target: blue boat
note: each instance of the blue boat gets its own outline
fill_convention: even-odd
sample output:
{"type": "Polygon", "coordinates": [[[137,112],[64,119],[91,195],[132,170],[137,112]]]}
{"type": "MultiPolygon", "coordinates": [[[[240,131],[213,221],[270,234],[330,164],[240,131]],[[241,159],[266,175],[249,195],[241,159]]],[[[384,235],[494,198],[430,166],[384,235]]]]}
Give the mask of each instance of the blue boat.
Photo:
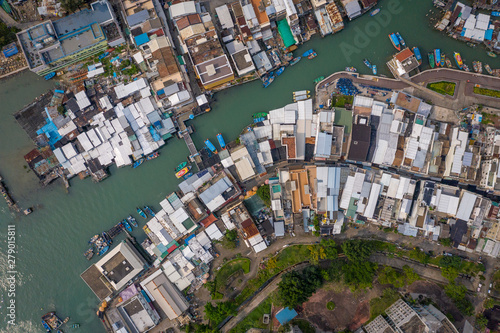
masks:
{"type": "Polygon", "coordinates": [[[401,47],[399,39],[396,34],[392,33],[389,36],[391,42],[395,48],[399,51],[401,51],[401,47]]]}
{"type": "Polygon", "coordinates": [[[111,245],[113,241],[112,240],[110,236],[105,232],[101,232],[103,233],[101,235],[105,242],[109,245],[111,245]]]}
{"type": "Polygon", "coordinates": [[[192,176],[193,174],[194,173],[190,172],[186,174],[183,176],[182,176],[184,180],[185,180],[192,176]]]}
{"type": "Polygon", "coordinates": [[[375,9],[370,13],[370,16],[374,16],[379,13],[381,9],[379,8],[375,9]]]}
{"type": "Polygon", "coordinates": [[[156,216],[155,215],[155,214],[149,206],[145,206],[144,209],[146,213],[147,214],[151,216],[152,217],[156,216]]]}
{"type": "Polygon", "coordinates": [[[146,219],[147,219],[147,216],[141,208],[137,208],[137,213],[142,217],[146,219]]]}
{"type": "Polygon", "coordinates": [[[309,55],[314,53],[314,50],[313,49],[309,49],[309,50],[303,53],[302,56],[302,57],[306,57],[309,56],[309,55]]]}
{"type": "Polygon", "coordinates": [[[266,118],[262,117],[258,118],[254,118],[253,121],[255,123],[257,123],[262,122],[266,120],[266,118]]]}
{"type": "Polygon", "coordinates": [[[138,224],[136,220],[133,216],[129,215],[127,218],[127,220],[132,226],[137,227],[138,227],[138,224]]]}
{"type": "Polygon", "coordinates": [[[210,151],[216,154],[217,153],[217,149],[215,147],[210,141],[211,140],[207,139],[205,140],[205,144],[210,151]]]}
{"type": "Polygon", "coordinates": [[[135,161],[132,167],[135,168],[136,168],[142,164],[145,160],[144,158],[140,158],[139,160],[135,161]]]}
{"type": "Polygon", "coordinates": [[[377,75],[377,66],[375,65],[373,65],[372,68],[373,75],[377,75]]]}
{"type": "Polygon", "coordinates": [[[46,322],[42,320],[42,324],[44,328],[45,328],[48,333],[52,332],[51,331],[51,328],[49,326],[46,322]]]}
{"type": "Polygon", "coordinates": [[[52,72],[44,76],[44,78],[45,80],[49,80],[53,78],[56,74],[55,72],[52,72]]]}
{"type": "Polygon", "coordinates": [[[274,75],[265,80],[263,84],[264,88],[266,88],[273,82],[275,78],[274,75]]]}
{"type": "Polygon", "coordinates": [[[419,47],[413,47],[412,49],[419,64],[423,63],[422,62],[422,57],[419,49],[417,48],[419,47]]]}
{"type": "Polygon", "coordinates": [[[98,255],[101,256],[105,254],[109,249],[109,246],[107,245],[103,247],[99,250],[98,255]]]}
{"type": "Polygon", "coordinates": [[[406,46],[406,44],[404,40],[398,31],[397,33],[396,31],[396,35],[399,41],[399,42],[402,46],[404,49],[406,46]]]}
{"type": "Polygon", "coordinates": [[[226,149],[226,145],[221,133],[219,133],[218,135],[217,133],[217,138],[220,146],[222,150],[225,150],[226,149]]]}
{"type": "Polygon", "coordinates": [[[301,59],[300,55],[299,57],[295,58],[290,62],[290,66],[292,66],[299,62],[301,59]]]}
{"type": "Polygon", "coordinates": [[[284,65],[283,67],[281,67],[277,70],[276,75],[277,76],[281,75],[284,71],[285,69],[284,65]]]}
{"type": "Polygon", "coordinates": [[[441,53],[440,49],[435,49],[434,51],[434,55],[435,65],[439,67],[441,63],[441,53]]]}
{"type": "Polygon", "coordinates": [[[132,232],[132,228],[131,226],[126,219],[123,219],[122,223],[127,231],[132,232]]]}
{"type": "Polygon", "coordinates": [[[368,59],[364,59],[363,61],[366,66],[371,69],[372,69],[372,65],[368,59]]]}

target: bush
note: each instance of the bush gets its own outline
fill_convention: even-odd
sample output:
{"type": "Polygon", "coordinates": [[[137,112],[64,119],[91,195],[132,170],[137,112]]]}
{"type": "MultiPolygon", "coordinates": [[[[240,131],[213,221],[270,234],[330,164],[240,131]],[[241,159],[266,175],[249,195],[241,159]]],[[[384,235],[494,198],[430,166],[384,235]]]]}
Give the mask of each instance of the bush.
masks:
{"type": "Polygon", "coordinates": [[[327,303],[326,306],[328,310],[332,311],[334,310],[336,306],[334,302],[331,301],[327,303]]]}
{"type": "Polygon", "coordinates": [[[222,244],[224,248],[229,249],[233,249],[237,247],[238,239],[238,234],[236,229],[231,230],[227,231],[222,241],[222,244]]]}
{"type": "Polygon", "coordinates": [[[452,242],[450,238],[441,238],[440,237],[439,242],[441,245],[450,247],[452,242]]]}
{"type": "Polygon", "coordinates": [[[271,206],[270,188],[269,185],[263,185],[257,189],[257,194],[262,201],[269,207],[271,206]]]}
{"type": "Polygon", "coordinates": [[[205,312],[207,319],[211,322],[211,326],[214,327],[218,326],[225,318],[231,315],[236,315],[236,307],[234,303],[230,301],[225,302],[217,303],[216,302],[216,306],[212,305],[209,301],[205,306],[205,312]]]}
{"type": "Polygon", "coordinates": [[[384,313],[386,309],[400,298],[399,292],[392,288],[388,288],[383,291],[383,295],[381,297],[372,299],[370,301],[370,319],[373,319],[378,316],[384,313]]]}
{"type": "Polygon", "coordinates": [[[478,94],[493,97],[500,98],[500,91],[498,90],[489,89],[485,88],[474,87],[473,92],[476,94],[478,94]]]}
{"type": "Polygon", "coordinates": [[[282,281],[278,284],[279,288],[278,297],[284,307],[294,308],[304,302],[323,284],[323,277],[320,269],[316,266],[309,266],[301,272],[293,271],[282,276],[282,281]]]}
{"type": "Polygon", "coordinates": [[[441,81],[439,82],[429,83],[427,86],[428,89],[432,90],[444,95],[448,95],[453,96],[455,91],[456,83],[445,81],[441,81]]]}

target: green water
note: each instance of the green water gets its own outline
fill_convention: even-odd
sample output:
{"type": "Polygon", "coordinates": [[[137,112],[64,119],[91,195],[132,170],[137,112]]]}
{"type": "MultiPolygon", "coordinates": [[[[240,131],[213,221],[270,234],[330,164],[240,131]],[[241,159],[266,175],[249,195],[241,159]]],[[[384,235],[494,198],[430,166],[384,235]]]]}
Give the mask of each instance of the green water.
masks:
{"type": "MultiPolygon", "coordinates": [[[[98,185],[86,180],[73,179],[68,194],[59,181],[43,189],[38,186],[36,177],[25,169],[23,157],[34,146],[11,115],[16,111],[53,85],[33,74],[26,72],[11,79],[0,81],[0,172],[14,197],[22,207],[35,206],[35,213],[27,217],[15,216],[8,211],[4,201],[0,199],[0,299],[4,299],[0,313],[0,332],[43,332],[39,319],[42,314],[55,308],[62,317],[71,316],[71,322],[81,323],[81,332],[99,332],[104,330],[95,315],[97,299],[79,276],[90,265],[83,256],[89,238],[97,232],[108,229],[119,220],[136,211],[134,207],[148,204],[157,210],[165,195],[176,189],[177,180],[172,171],[179,162],[186,159],[188,151],[183,141],[172,138],[161,151],[158,159],[145,163],[138,169],[125,168],[118,170],[111,168],[111,177],[98,185]],[[7,224],[16,224],[18,251],[16,265],[18,284],[16,290],[16,327],[7,329],[5,321],[7,296],[7,224]]],[[[439,46],[447,55],[458,50],[469,64],[476,59],[490,64],[493,68],[500,67],[500,61],[487,57],[484,49],[472,49],[431,29],[426,15],[432,7],[429,1],[417,0],[400,1],[382,0],[382,12],[373,18],[366,16],[349,23],[341,33],[323,38],[315,38],[298,49],[297,55],[312,47],[320,54],[313,60],[303,59],[297,65],[290,67],[265,90],[258,81],[218,93],[212,112],[192,121],[197,130],[193,138],[199,147],[207,137],[216,142],[215,135],[221,131],[227,141],[233,140],[250,121],[253,113],[267,111],[292,102],[291,91],[305,89],[313,91],[313,80],[319,76],[326,76],[347,66],[356,66],[360,72],[368,74],[369,70],[362,63],[363,58],[368,58],[379,67],[379,73],[389,75],[385,63],[395,51],[387,36],[390,32],[399,31],[409,46],[419,46],[426,65],[426,53],[439,46]],[[353,55],[346,56],[345,49],[354,45],[353,55]],[[384,12],[393,14],[383,16],[384,12]],[[360,36],[368,37],[365,41],[360,36]]],[[[145,237],[142,229],[133,232],[141,242],[145,237]]],[[[145,221],[138,219],[142,226],[145,221]]]]}

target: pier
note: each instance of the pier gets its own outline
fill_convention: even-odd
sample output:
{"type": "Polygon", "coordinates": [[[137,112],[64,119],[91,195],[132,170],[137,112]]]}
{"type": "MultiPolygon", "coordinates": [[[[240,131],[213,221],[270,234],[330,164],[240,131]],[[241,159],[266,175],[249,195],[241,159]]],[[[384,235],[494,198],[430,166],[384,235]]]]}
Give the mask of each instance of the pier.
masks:
{"type": "Polygon", "coordinates": [[[178,133],[184,140],[188,148],[189,152],[189,159],[195,162],[197,166],[198,170],[201,170],[202,160],[200,155],[191,137],[192,130],[191,126],[187,127],[184,122],[189,119],[187,114],[183,114],[177,118],[179,129],[178,133]]]}
{"type": "Polygon", "coordinates": [[[0,175],[0,192],[4,198],[9,208],[10,208],[16,211],[16,212],[20,212],[20,208],[18,206],[14,201],[8,192],[3,183],[3,179],[0,175]]]}

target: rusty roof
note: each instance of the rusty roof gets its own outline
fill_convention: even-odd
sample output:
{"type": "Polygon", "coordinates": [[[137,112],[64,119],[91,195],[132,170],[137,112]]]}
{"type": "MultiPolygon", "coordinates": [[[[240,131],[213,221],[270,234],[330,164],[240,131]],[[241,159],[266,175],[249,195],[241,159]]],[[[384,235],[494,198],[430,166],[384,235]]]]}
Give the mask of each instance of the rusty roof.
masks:
{"type": "Polygon", "coordinates": [[[179,31],[191,25],[198,24],[202,23],[202,21],[199,15],[200,14],[192,14],[183,17],[180,19],[176,21],[177,26],[179,31]]]}
{"type": "Polygon", "coordinates": [[[296,148],[295,137],[283,137],[282,140],[282,144],[287,146],[287,153],[288,159],[295,159],[296,157],[296,148]]]}
{"type": "Polygon", "coordinates": [[[246,234],[246,238],[250,238],[258,234],[259,234],[259,232],[257,228],[251,219],[247,219],[241,223],[241,227],[242,227],[244,233],[246,234]]]}
{"type": "Polygon", "coordinates": [[[413,56],[413,52],[408,48],[407,48],[396,54],[396,59],[400,62],[402,62],[407,59],[413,56]]]}

